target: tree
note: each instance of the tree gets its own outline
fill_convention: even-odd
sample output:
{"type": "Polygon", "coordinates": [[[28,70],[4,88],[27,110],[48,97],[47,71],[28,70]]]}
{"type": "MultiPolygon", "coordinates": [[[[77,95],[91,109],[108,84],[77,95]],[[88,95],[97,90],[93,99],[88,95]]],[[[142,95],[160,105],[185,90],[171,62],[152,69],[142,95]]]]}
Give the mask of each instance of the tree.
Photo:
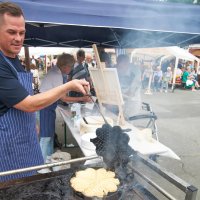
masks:
{"type": "Polygon", "coordinates": [[[195,4],[200,4],[200,0],[161,0],[159,1],[164,1],[178,3],[182,3],[195,4]]]}

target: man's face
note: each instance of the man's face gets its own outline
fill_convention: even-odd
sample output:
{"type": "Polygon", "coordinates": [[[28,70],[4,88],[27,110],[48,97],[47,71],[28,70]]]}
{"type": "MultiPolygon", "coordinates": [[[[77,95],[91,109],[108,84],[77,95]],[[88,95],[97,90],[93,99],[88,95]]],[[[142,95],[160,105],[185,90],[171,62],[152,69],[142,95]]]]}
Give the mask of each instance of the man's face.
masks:
{"type": "Polygon", "coordinates": [[[17,17],[12,16],[8,14],[4,14],[0,20],[0,49],[4,54],[5,55],[9,57],[15,58],[15,57],[20,51],[22,47],[24,41],[25,35],[25,23],[24,18],[23,16],[17,17]]]}
{"type": "Polygon", "coordinates": [[[63,69],[62,73],[67,74],[65,75],[69,75],[72,69],[72,66],[67,66],[64,68],[63,69]]]}
{"type": "Polygon", "coordinates": [[[89,64],[92,60],[92,58],[88,56],[89,57],[86,57],[87,64],[88,62],[89,64]]]}
{"type": "Polygon", "coordinates": [[[77,56],[77,59],[78,63],[82,63],[85,59],[85,56],[77,56]]]}

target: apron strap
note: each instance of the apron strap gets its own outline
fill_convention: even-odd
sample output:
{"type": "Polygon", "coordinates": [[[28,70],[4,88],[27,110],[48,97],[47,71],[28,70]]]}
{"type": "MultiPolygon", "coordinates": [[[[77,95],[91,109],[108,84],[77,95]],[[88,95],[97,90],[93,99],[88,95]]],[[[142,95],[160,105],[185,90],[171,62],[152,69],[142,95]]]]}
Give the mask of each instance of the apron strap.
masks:
{"type": "MultiPolygon", "coordinates": [[[[17,75],[18,73],[16,69],[10,60],[0,51],[0,56],[1,54],[4,59],[12,68],[16,73],[17,75]]],[[[18,79],[18,76],[17,77],[18,79]]]]}

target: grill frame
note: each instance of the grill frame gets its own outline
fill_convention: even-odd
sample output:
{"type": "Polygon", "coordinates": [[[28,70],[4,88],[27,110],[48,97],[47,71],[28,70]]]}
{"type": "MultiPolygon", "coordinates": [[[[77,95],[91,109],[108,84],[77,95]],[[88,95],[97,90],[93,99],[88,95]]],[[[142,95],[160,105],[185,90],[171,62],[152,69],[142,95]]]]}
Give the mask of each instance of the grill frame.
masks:
{"type": "MultiPolygon", "coordinates": [[[[128,165],[129,168],[131,168],[132,172],[139,175],[142,179],[152,186],[168,199],[176,199],[168,193],[162,188],[157,184],[134,168],[134,163],[136,159],[137,161],[138,162],[142,162],[146,166],[157,173],[158,175],[162,177],[177,188],[178,189],[182,191],[185,195],[185,196],[184,200],[196,200],[197,193],[198,189],[194,186],[184,181],[175,175],[165,169],[156,163],[154,161],[139,154],[135,155],[138,158],[131,158],[131,160],[129,164],[128,165]]],[[[25,178],[8,181],[9,182],[0,183],[0,194],[0,199],[5,200],[7,200],[5,198],[1,196],[2,194],[6,194],[7,191],[12,190],[12,188],[21,187],[33,184],[40,183],[45,183],[49,181],[53,181],[54,179],[59,178],[66,175],[70,177],[72,177],[77,170],[80,170],[80,168],[93,167],[98,167],[97,165],[93,166],[84,166],[80,165],[80,166],[55,172],[53,172],[45,174],[40,174],[25,178]]],[[[69,187],[70,191],[72,191],[71,187],[70,189],[69,187]]],[[[70,180],[69,178],[68,183],[70,180]]],[[[156,196],[155,199],[157,199],[156,196]]]]}
{"type": "MultiPolygon", "coordinates": [[[[72,168],[59,171],[45,174],[40,174],[29,177],[14,180],[10,181],[0,184],[0,199],[3,200],[17,200],[21,199],[17,196],[25,187],[28,190],[33,187],[47,184],[47,188],[49,183],[50,184],[52,183],[51,182],[62,177],[66,175],[69,177],[68,182],[69,186],[68,187],[68,193],[70,194],[69,198],[60,197],[59,199],[66,200],[78,199],[79,200],[92,200],[95,198],[90,198],[79,195],[78,196],[71,187],[70,184],[70,179],[74,174],[77,170],[80,170],[80,167],[74,167],[76,168],[72,168]],[[15,193],[16,191],[17,195],[15,196],[14,192],[15,193]]],[[[121,198],[121,191],[117,191],[116,193],[111,194],[104,198],[102,199],[105,200],[117,200],[121,199],[125,200],[127,198],[121,198]]],[[[134,191],[130,190],[128,192],[136,198],[133,199],[140,200],[142,199],[138,197],[140,196],[138,195],[142,196],[142,192],[138,190],[135,189],[134,191]]],[[[33,195],[35,195],[38,188],[34,188],[33,195]]],[[[43,193],[45,197],[47,191],[45,189],[43,193]]],[[[41,193],[40,189],[38,190],[38,197],[41,193]]],[[[156,198],[152,198],[148,200],[159,200],[156,198]]],[[[83,166],[83,168],[90,167],[92,166],[83,166]]],[[[21,194],[24,200],[24,194],[21,194]]],[[[39,198],[38,199],[38,200],[43,199],[43,197],[39,198]]],[[[142,198],[147,200],[147,197],[142,198]]],[[[42,187],[39,188],[43,191],[42,187]]],[[[48,200],[50,199],[51,200],[51,198],[47,198],[48,200]]],[[[30,195],[28,199],[32,196],[30,195]]],[[[146,195],[145,193],[143,196],[146,195]]],[[[26,197],[25,200],[27,200],[26,197]]]]}
{"type": "MultiPolygon", "coordinates": [[[[154,161],[138,153],[136,156],[137,156],[137,162],[141,162],[149,168],[155,172],[166,180],[171,184],[173,185],[178,189],[182,191],[185,195],[185,196],[184,200],[196,200],[198,190],[199,189],[194,186],[188,183],[162,167],[154,161]]],[[[171,200],[177,200],[172,195],[167,192],[162,188],[154,182],[134,168],[134,163],[136,159],[134,157],[129,164],[128,164],[131,169],[132,167],[133,172],[137,174],[145,181],[152,186],[164,196],[168,199],[171,200]]]]}

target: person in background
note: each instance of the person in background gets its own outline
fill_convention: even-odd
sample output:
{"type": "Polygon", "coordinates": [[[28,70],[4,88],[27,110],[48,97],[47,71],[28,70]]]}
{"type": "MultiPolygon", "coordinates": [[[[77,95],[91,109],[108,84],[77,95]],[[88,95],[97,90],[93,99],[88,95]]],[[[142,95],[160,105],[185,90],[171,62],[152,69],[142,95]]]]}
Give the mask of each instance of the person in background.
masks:
{"type": "Polygon", "coordinates": [[[184,72],[183,71],[182,79],[182,83],[184,88],[189,89],[191,88],[192,91],[196,91],[195,88],[195,84],[193,80],[192,81],[192,76],[190,76],[191,70],[190,66],[187,66],[184,72]]]}
{"type": "Polygon", "coordinates": [[[105,49],[100,47],[99,49],[98,47],[100,60],[101,62],[105,62],[106,67],[108,68],[112,68],[112,64],[110,56],[105,50],[105,49]]]}
{"type": "Polygon", "coordinates": [[[171,82],[172,78],[172,74],[171,67],[167,67],[167,71],[165,73],[164,71],[162,82],[162,87],[161,92],[164,91],[165,91],[166,94],[168,91],[168,86],[171,82]]]}
{"type": "Polygon", "coordinates": [[[33,75],[33,82],[32,86],[33,84],[33,89],[35,92],[38,91],[39,86],[40,84],[39,71],[37,67],[35,66],[37,65],[31,64],[30,65],[30,71],[33,75]]]}
{"type": "MultiPolygon", "coordinates": [[[[32,74],[25,71],[20,62],[18,55],[23,45],[25,34],[25,21],[22,9],[17,5],[11,2],[1,2],[0,6],[0,80],[0,145],[1,149],[0,154],[0,172],[24,168],[43,164],[44,162],[36,131],[36,119],[35,112],[48,106],[51,105],[63,96],[63,95],[71,90],[78,91],[86,95],[85,88],[89,88],[89,82],[82,80],[74,80],[47,91],[46,92],[33,95],[32,84],[32,74]]],[[[33,171],[19,173],[0,177],[0,182],[2,182],[13,179],[31,176],[37,173],[34,169],[33,171]]]]}
{"type": "Polygon", "coordinates": [[[36,58],[35,60],[34,55],[33,54],[31,60],[31,64],[32,64],[36,66],[37,65],[36,58]]]}
{"type": "Polygon", "coordinates": [[[148,88],[149,80],[152,74],[152,71],[150,63],[149,65],[145,66],[144,73],[143,71],[142,77],[142,81],[143,89],[147,89],[148,88]]]}
{"type": "Polygon", "coordinates": [[[194,80],[198,81],[197,80],[197,71],[194,67],[191,71],[191,75],[193,76],[194,80]]]}
{"type": "Polygon", "coordinates": [[[53,59],[51,61],[51,67],[57,66],[56,65],[57,59],[57,55],[53,56],[53,59]]]}
{"type": "Polygon", "coordinates": [[[200,89],[198,88],[200,87],[198,82],[197,79],[197,74],[194,68],[192,69],[191,70],[191,71],[189,75],[189,79],[193,81],[194,84],[196,89],[200,89]]]}
{"type": "Polygon", "coordinates": [[[79,79],[83,78],[88,79],[89,75],[88,66],[87,62],[85,60],[85,51],[81,49],[79,50],[78,50],[76,54],[77,60],[77,61],[74,65],[74,67],[71,73],[72,79],[74,79],[78,77],[79,79]]]}
{"type": "Polygon", "coordinates": [[[132,116],[138,113],[141,107],[141,98],[140,94],[141,86],[141,72],[140,68],[136,65],[132,63],[130,63],[129,58],[127,55],[122,54],[117,57],[117,63],[115,66],[117,69],[120,84],[123,98],[124,99],[124,103],[123,110],[125,118],[127,119],[132,116]]]}
{"type": "Polygon", "coordinates": [[[176,71],[175,70],[176,74],[176,79],[179,79],[180,77],[180,80],[183,73],[182,68],[179,68],[179,67],[175,69],[176,71]]]}
{"type": "MultiPolygon", "coordinates": [[[[85,61],[85,51],[81,49],[79,51],[78,49],[76,56],[77,54],[77,61],[74,65],[74,67],[70,73],[69,77],[70,77],[71,80],[76,79],[83,79],[87,80],[90,84],[90,89],[91,87],[90,93],[91,91],[92,95],[96,95],[95,94],[92,82],[90,76],[88,68],[88,64],[85,61]]],[[[83,96],[82,93],[77,92],[73,91],[72,90],[69,94],[69,96],[74,97],[81,97],[83,96]]]]}
{"type": "Polygon", "coordinates": [[[181,69],[183,66],[183,64],[179,62],[178,64],[178,68],[181,69]]]}
{"type": "Polygon", "coordinates": [[[157,66],[155,71],[153,72],[153,76],[152,81],[153,79],[152,83],[153,81],[153,87],[155,92],[159,92],[161,87],[161,83],[163,75],[163,73],[161,69],[161,66],[157,66]]]}
{"type": "Polygon", "coordinates": [[[44,70],[44,63],[42,58],[40,56],[38,59],[38,70],[44,70]]]}
{"type": "Polygon", "coordinates": [[[89,53],[86,57],[86,59],[85,59],[88,66],[88,68],[90,68],[94,67],[94,63],[93,62],[92,57],[89,53]]]}
{"type": "Polygon", "coordinates": [[[46,69],[47,67],[47,73],[51,68],[52,67],[50,61],[49,63],[48,61],[47,65],[46,69]]]}
{"type": "Polygon", "coordinates": [[[191,62],[189,62],[188,65],[190,67],[191,71],[194,69],[194,64],[191,62]]]}
{"type": "Polygon", "coordinates": [[[92,62],[92,66],[96,68],[97,66],[95,55],[93,55],[92,62]]]}
{"type": "MultiPolygon", "coordinates": [[[[45,162],[47,161],[47,157],[54,153],[54,147],[55,127],[56,113],[57,101],[42,110],[40,110],[40,144],[43,156],[45,162]]],[[[63,84],[63,76],[65,75],[69,75],[72,69],[75,62],[75,60],[73,56],[69,54],[64,53],[60,55],[59,54],[56,65],[50,69],[44,78],[41,83],[40,90],[40,92],[45,92],[51,89],[61,85],[63,84]]],[[[79,97],[69,97],[67,93],[60,98],[63,102],[76,102],[81,101],[85,102],[90,101],[89,97],[85,96],[79,97]]]]}

